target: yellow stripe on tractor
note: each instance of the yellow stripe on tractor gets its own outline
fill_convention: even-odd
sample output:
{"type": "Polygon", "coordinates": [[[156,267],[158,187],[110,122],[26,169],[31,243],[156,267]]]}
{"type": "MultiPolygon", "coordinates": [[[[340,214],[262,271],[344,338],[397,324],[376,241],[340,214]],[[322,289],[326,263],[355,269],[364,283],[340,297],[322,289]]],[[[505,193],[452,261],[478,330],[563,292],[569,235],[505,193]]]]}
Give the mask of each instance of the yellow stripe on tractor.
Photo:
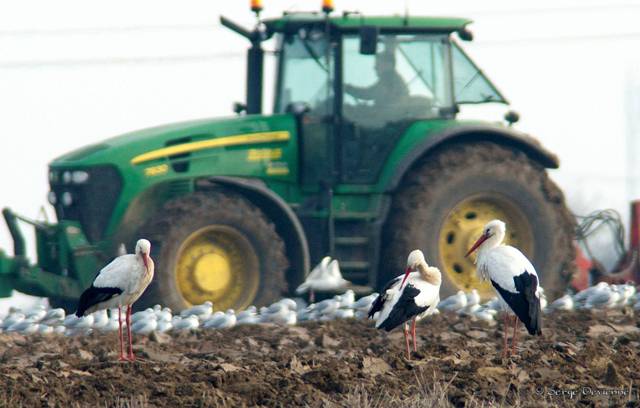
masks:
{"type": "Polygon", "coordinates": [[[134,157],[130,162],[134,165],[153,160],[179,154],[190,153],[196,151],[245,144],[256,144],[286,141],[290,140],[290,135],[288,131],[272,131],[270,132],[263,132],[247,134],[235,135],[210,139],[201,141],[185,143],[154,150],[134,157]]]}

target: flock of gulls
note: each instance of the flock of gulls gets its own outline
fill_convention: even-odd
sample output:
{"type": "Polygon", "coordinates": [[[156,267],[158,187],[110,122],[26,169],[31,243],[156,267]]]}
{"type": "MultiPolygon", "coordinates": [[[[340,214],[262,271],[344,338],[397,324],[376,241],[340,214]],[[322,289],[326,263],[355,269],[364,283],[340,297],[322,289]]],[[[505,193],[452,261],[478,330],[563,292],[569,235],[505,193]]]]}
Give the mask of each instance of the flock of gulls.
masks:
{"type": "MultiPolygon", "coordinates": [[[[159,333],[228,328],[239,325],[270,323],[292,325],[305,321],[324,321],[350,318],[365,319],[370,308],[378,293],[374,293],[356,300],[353,291],[347,289],[345,293],[316,303],[308,304],[301,298],[284,298],[267,307],[257,308],[253,306],[238,312],[230,309],[225,312],[214,312],[211,302],[195,306],[174,315],[171,309],[159,305],[131,314],[131,328],[133,333],[147,335],[154,331],[159,333]]],[[[6,316],[0,319],[0,332],[16,332],[24,334],[42,334],[87,335],[94,331],[105,332],[118,330],[117,308],[99,310],[81,318],[74,314],[66,315],[64,309],[39,305],[29,310],[11,308],[6,316]]],[[[628,308],[640,310],[640,295],[633,284],[612,285],[602,282],[575,294],[567,294],[548,304],[543,296],[541,301],[545,313],[585,309],[608,310],[628,308]]],[[[501,309],[497,296],[482,304],[478,292],[474,289],[468,292],[459,291],[439,302],[433,314],[453,313],[481,321],[494,322],[501,309]]]]}
{"type": "MultiPolygon", "coordinates": [[[[307,303],[303,298],[284,298],[268,306],[259,308],[251,306],[245,310],[214,311],[212,302],[205,302],[174,314],[171,309],[159,305],[131,314],[131,306],[144,291],[153,277],[153,262],[150,257],[150,242],[142,239],[137,242],[135,254],[122,254],[101,270],[91,286],[80,297],[77,313],[68,315],[61,308],[47,309],[44,305],[25,311],[11,308],[7,315],[0,319],[0,332],[15,332],[25,334],[60,334],[68,336],[85,335],[95,332],[119,331],[120,360],[135,361],[131,344],[131,333],[146,335],[153,333],[182,332],[225,329],[239,325],[269,324],[292,325],[306,321],[327,321],[337,319],[374,319],[377,328],[389,331],[403,325],[408,358],[410,358],[410,337],[416,350],[415,321],[436,313],[453,313],[493,324],[503,311],[505,326],[503,356],[508,353],[507,335],[512,313],[514,330],[511,352],[515,349],[517,326],[522,322],[531,335],[540,335],[542,314],[583,309],[606,310],[628,308],[640,310],[640,295],[633,284],[609,284],[601,282],[575,294],[568,294],[548,303],[533,267],[523,254],[513,247],[501,245],[506,225],[497,219],[486,225],[482,235],[468,253],[478,250],[476,263],[480,277],[490,281],[496,292],[496,297],[484,303],[475,288],[469,292],[460,291],[442,300],[439,296],[441,277],[439,269],[427,265],[424,255],[420,250],[414,250],[409,255],[405,272],[389,282],[380,293],[374,293],[357,299],[352,289],[323,301],[307,303]],[[128,334],[129,350],[125,353],[123,334],[125,328],[128,334]]],[[[339,288],[350,283],[342,278],[337,261],[326,257],[308,276],[307,281],[298,288],[297,294],[309,293],[309,300],[313,299],[313,290],[327,290],[317,284],[339,288]]]]}

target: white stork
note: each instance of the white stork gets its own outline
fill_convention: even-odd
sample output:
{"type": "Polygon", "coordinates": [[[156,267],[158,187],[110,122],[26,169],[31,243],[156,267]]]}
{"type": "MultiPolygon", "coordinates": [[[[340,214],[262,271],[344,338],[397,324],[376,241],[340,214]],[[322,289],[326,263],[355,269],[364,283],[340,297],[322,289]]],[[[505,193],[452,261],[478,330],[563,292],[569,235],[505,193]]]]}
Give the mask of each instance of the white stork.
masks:
{"type": "Polygon", "coordinates": [[[78,318],[98,310],[118,307],[120,352],[119,359],[132,361],[136,360],[132,349],[131,326],[131,306],[142,294],[152,280],[154,273],[154,263],[150,256],[150,242],[145,239],[139,239],[136,245],[135,254],[127,254],[118,256],[100,271],[90,287],[81,294],[76,314],[78,318]],[[124,356],[121,311],[122,306],[127,306],[126,322],[127,326],[129,346],[128,356],[124,356]]]}
{"type": "Polygon", "coordinates": [[[373,318],[375,314],[379,312],[376,322],[376,328],[390,331],[404,323],[404,334],[407,351],[407,357],[410,358],[410,351],[408,335],[408,321],[412,318],[412,334],[414,351],[417,351],[416,338],[416,320],[428,315],[435,310],[439,302],[439,291],[441,283],[441,274],[438,268],[428,266],[421,250],[414,250],[408,256],[406,272],[390,281],[374,301],[368,313],[368,318],[373,318]]]}
{"type": "Polygon", "coordinates": [[[541,335],[541,310],[540,299],[541,289],[536,271],[530,261],[516,248],[502,244],[506,229],[505,223],[499,220],[492,220],[486,224],[482,234],[466,254],[468,256],[477,249],[478,253],[476,261],[478,274],[482,280],[489,279],[495,290],[505,312],[505,324],[503,357],[507,356],[507,334],[509,326],[508,315],[509,308],[514,314],[514,332],[512,342],[512,354],[515,350],[518,320],[522,321],[531,335],[541,335]]]}

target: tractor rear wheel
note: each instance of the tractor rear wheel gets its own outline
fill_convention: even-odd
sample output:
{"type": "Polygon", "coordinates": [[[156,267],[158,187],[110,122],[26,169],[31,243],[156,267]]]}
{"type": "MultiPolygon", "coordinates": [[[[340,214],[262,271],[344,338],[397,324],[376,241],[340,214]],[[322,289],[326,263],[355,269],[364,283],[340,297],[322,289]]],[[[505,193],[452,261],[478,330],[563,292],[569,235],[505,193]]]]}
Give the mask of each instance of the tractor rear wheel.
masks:
{"type": "Polygon", "coordinates": [[[443,274],[441,297],[449,296],[459,290],[467,291],[475,287],[485,300],[494,295],[490,283],[479,281],[474,264],[475,254],[465,259],[465,254],[479,236],[485,223],[496,218],[503,220],[507,226],[506,243],[519,248],[529,257],[536,269],[547,296],[554,297],[564,292],[573,273],[575,252],[573,244],[574,223],[573,218],[565,206],[563,194],[549,178],[544,168],[519,151],[488,142],[478,142],[450,146],[426,156],[408,173],[394,196],[391,212],[385,228],[382,271],[387,273],[380,283],[402,272],[409,252],[417,247],[423,250],[428,263],[438,266],[443,274]]]}
{"type": "Polygon", "coordinates": [[[155,262],[156,268],[154,279],[140,302],[142,307],[160,303],[178,311],[193,305],[211,301],[215,310],[243,309],[252,304],[260,306],[276,301],[286,289],[285,271],[287,266],[284,243],[275,230],[274,226],[259,209],[241,196],[231,191],[217,191],[201,192],[169,201],[136,235],[149,239],[152,244],[151,255],[155,262]]]}

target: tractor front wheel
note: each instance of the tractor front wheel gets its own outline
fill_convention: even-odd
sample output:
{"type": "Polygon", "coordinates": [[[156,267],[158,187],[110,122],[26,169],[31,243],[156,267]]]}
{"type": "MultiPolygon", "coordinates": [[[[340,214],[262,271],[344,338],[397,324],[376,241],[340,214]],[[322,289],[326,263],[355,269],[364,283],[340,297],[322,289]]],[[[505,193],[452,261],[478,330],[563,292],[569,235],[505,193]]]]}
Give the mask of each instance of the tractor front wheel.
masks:
{"type": "Polygon", "coordinates": [[[241,196],[231,191],[216,191],[196,193],[167,202],[159,213],[155,214],[139,233],[137,238],[148,238],[152,244],[151,254],[156,266],[155,276],[141,303],[142,307],[158,303],[168,306],[175,310],[181,310],[189,306],[211,301],[215,310],[243,309],[252,304],[265,305],[279,298],[286,289],[285,272],[287,265],[284,244],[273,226],[259,209],[241,196]]]}

